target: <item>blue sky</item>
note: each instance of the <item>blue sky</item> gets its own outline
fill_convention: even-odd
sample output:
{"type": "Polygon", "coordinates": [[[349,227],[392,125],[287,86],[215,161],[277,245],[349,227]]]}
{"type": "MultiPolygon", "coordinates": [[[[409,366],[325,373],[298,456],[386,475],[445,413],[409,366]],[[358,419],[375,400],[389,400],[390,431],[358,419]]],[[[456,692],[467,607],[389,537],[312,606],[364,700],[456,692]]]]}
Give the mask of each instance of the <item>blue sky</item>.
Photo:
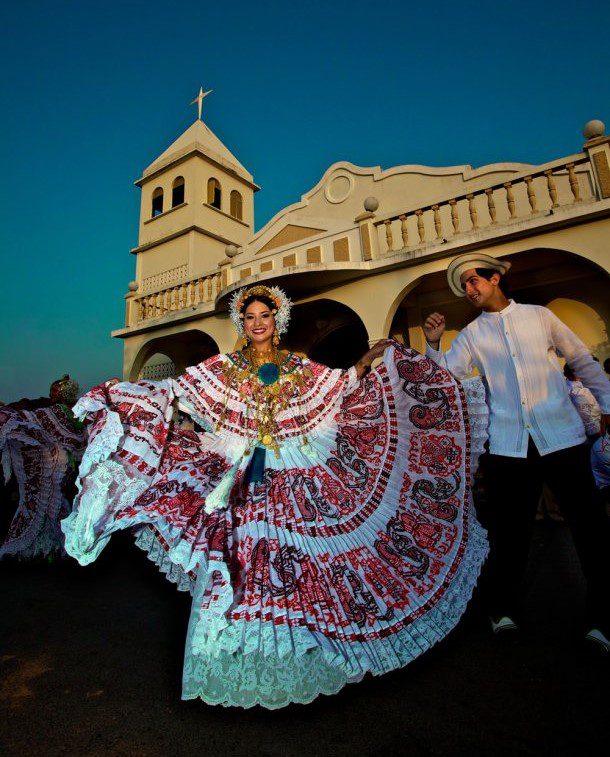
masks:
{"type": "Polygon", "coordinates": [[[122,344],[108,333],[123,325],[126,284],[133,278],[135,261],[128,251],[137,243],[139,192],[132,182],[196,117],[189,104],[201,84],[215,91],[204,103],[204,120],[264,187],[256,196],[256,227],[312,187],[331,163],[344,159],[363,166],[418,163],[436,166],[513,161],[539,163],[581,150],[581,127],[592,117],[610,122],[610,4],[598,4],[584,11],[568,1],[494,3],[332,2],[295,4],[276,2],[91,2],[20,0],[3,10],[0,52],[3,117],[0,123],[3,177],[0,228],[3,327],[0,339],[0,400],[45,394],[52,379],[69,371],[84,389],[122,370],[122,344]]]}

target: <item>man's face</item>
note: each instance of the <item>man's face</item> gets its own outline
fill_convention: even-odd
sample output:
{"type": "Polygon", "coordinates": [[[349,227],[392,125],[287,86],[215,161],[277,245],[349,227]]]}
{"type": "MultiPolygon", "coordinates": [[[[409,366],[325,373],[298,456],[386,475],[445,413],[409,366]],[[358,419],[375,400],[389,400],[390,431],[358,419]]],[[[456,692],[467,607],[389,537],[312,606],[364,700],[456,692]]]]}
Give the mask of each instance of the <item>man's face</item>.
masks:
{"type": "Polygon", "coordinates": [[[477,274],[476,269],[473,268],[466,271],[461,275],[460,280],[462,288],[468,300],[477,307],[481,308],[485,306],[497,291],[497,285],[500,278],[499,274],[494,273],[489,281],[477,274]]]}

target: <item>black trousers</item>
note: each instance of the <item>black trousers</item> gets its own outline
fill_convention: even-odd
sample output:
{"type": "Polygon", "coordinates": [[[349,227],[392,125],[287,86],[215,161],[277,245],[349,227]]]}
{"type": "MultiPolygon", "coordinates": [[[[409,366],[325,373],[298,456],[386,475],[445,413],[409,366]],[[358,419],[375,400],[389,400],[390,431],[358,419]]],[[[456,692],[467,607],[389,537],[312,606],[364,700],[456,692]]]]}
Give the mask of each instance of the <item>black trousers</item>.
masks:
{"type": "Polygon", "coordinates": [[[571,531],[576,549],[587,584],[586,614],[585,621],[588,626],[602,626],[608,633],[608,590],[610,578],[610,543],[607,517],[592,477],[588,445],[583,444],[541,456],[530,438],[527,458],[517,458],[488,454],[482,460],[483,479],[488,501],[484,520],[489,531],[490,553],[486,574],[482,584],[483,599],[492,618],[507,615],[514,618],[519,612],[522,584],[537,507],[544,482],[550,488],[571,531]]]}

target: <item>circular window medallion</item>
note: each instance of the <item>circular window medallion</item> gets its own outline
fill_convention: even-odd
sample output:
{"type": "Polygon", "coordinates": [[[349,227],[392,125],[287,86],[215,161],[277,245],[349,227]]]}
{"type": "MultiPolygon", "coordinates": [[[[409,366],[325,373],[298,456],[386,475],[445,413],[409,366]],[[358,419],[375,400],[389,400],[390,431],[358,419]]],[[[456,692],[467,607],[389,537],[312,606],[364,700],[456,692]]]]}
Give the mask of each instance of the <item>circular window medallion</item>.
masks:
{"type": "Polygon", "coordinates": [[[343,202],[352,193],[354,186],[354,181],[351,175],[342,173],[338,174],[336,173],[328,181],[325,188],[325,196],[329,202],[337,204],[343,202]]]}

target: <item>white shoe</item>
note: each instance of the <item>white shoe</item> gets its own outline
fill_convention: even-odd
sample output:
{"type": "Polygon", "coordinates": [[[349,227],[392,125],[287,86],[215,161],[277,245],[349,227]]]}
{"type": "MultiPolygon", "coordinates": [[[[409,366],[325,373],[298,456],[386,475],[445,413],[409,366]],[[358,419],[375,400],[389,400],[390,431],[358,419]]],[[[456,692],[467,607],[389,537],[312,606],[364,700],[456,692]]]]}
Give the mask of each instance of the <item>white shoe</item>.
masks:
{"type": "Polygon", "coordinates": [[[496,635],[507,633],[513,633],[519,630],[519,626],[508,616],[503,616],[498,619],[490,618],[492,632],[496,635]]]}
{"type": "Polygon", "coordinates": [[[596,647],[600,651],[607,654],[610,653],[610,640],[606,637],[602,631],[597,628],[593,628],[587,632],[584,637],[585,641],[596,647]]]}

